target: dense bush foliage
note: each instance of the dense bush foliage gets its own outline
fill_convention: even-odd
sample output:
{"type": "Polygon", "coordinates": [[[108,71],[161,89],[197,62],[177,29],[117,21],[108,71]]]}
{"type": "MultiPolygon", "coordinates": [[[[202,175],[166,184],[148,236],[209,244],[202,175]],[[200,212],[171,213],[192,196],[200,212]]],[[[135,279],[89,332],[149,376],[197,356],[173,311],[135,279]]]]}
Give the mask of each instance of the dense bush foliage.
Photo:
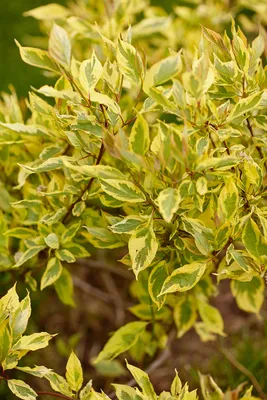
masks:
{"type": "MultiPolygon", "coordinates": [[[[29,291],[43,291],[52,285],[62,303],[74,307],[72,271],[89,257],[108,262],[120,258],[121,267],[116,267],[122,274],[132,270],[132,281],[129,290],[134,303],[129,310],[135,318],[122,326],[111,336],[93,363],[107,362],[126,352],[137,363],[145,357],[154,358],[159,350],[165,348],[174,329],[179,339],[193,327],[203,342],[217,339],[217,335],[224,336],[224,322],[219,310],[209,302],[219,294],[221,281],[230,280],[230,289],[239,307],[245,312],[259,314],[264,300],[264,280],[267,264],[266,145],[267,74],[264,66],[265,34],[263,30],[250,42],[234,20],[230,21],[224,2],[207,2],[207,6],[191,2],[191,8],[177,6],[174,10],[177,16],[169,16],[160,8],[147,6],[147,1],[96,2],[92,8],[83,3],[67,9],[55,4],[26,13],[43,21],[45,27],[50,28],[48,51],[22,46],[17,42],[22,59],[28,64],[41,68],[57,80],[55,85],[32,89],[27,100],[28,113],[21,112],[15,93],[3,95],[0,107],[0,266],[3,280],[25,282],[29,291]],[[230,22],[231,30],[221,35],[209,27],[222,31],[230,22]],[[207,20],[208,28],[201,28],[199,23],[207,20]],[[192,31],[188,30],[189,11],[192,31]],[[201,11],[206,15],[200,22],[201,11]]],[[[66,379],[43,367],[18,367],[19,360],[28,352],[45,347],[52,336],[46,333],[23,336],[31,313],[29,293],[20,303],[14,286],[1,301],[0,355],[3,371],[2,377],[16,396],[25,399],[34,399],[38,394],[22,381],[7,377],[5,371],[13,368],[48,380],[53,389],[67,398],[76,398],[83,382],[81,364],[73,352],[67,363],[66,379]]],[[[118,399],[157,398],[146,373],[137,368],[126,364],[142,391],[115,384],[118,399]]],[[[196,398],[196,392],[189,392],[176,375],[170,393],[164,392],[158,398],[196,398]]],[[[223,394],[212,379],[202,376],[201,383],[204,398],[223,398],[223,394]]],[[[104,394],[96,393],[89,382],[80,393],[80,399],[107,398],[104,394]]],[[[258,2],[251,6],[260,16],[266,2],[258,2]]],[[[247,17],[239,14],[239,2],[231,12],[242,22],[247,17]]],[[[249,31],[255,33],[255,26],[251,21],[249,31]]],[[[251,388],[244,396],[251,397],[251,388]]]]}

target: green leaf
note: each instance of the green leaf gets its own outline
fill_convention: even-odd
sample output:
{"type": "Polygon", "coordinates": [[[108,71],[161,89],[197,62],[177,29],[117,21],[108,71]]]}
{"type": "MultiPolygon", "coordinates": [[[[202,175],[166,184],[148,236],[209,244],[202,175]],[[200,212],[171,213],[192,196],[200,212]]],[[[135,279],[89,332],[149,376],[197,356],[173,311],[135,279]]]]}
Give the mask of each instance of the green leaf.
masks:
{"type": "Polygon", "coordinates": [[[131,203],[145,202],[145,196],[142,192],[136,185],[131,182],[126,180],[112,179],[108,179],[106,180],[101,180],[100,184],[104,192],[115,198],[115,199],[131,203]]]}
{"type": "Polygon", "coordinates": [[[76,166],[72,164],[65,159],[63,161],[65,166],[73,170],[78,172],[86,177],[104,179],[124,179],[125,175],[120,171],[116,168],[105,165],[86,165],[76,166]]]}
{"type": "Polygon", "coordinates": [[[141,155],[145,155],[149,148],[150,140],[149,132],[149,128],[148,124],[144,118],[141,114],[139,114],[132,128],[129,138],[129,146],[131,151],[137,154],[141,155]]]}
{"type": "Polygon", "coordinates": [[[232,110],[227,119],[228,123],[232,121],[236,118],[243,116],[243,118],[245,118],[245,114],[254,109],[258,106],[262,98],[263,92],[259,92],[244,98],[240,99],[235,105],[232,110]]]}
{"type": "Polygon", "coordinates": [[[59,247],[59,240],[56,234],[55,233],[51,233],[46,237],[44,238],[45,242],[49,248],[50,247],[52,249],[58,249],[59,247]]]}
{"type": "Polygon", "coordinates": [[[20,55],[23,61],[28,64],[36,67],[50,71],[55,72],[59,75],[59,70],[56,64],[51,58],[48,52],[44,50],[28,47],[22,47],[19,43],[18,41],[15,41],[17,46],[19,47],[20,55]]]}
{"type": "Polygon", "coordinates": [[[84,201],[80,201],[78,202],[77,202],[74,206],[72,210],[72,215],[76,217],[80,217],[80,216],[86,208],[86,203],[84,201]]]}
{"type": "Polygon", "coordinates": [[[11,229],[10,229],[4,233],[7,236],[14,237],[20,239],[28,239],[37,236],[37,232],[35,230],[27,228],[19,227],[11,229]]]}
{"type": "Polygon", "coordinates": [[[30,248],[23,253],[22,254],[20,258],[16,263],[14,266],[14,267],[18,267],[22,265],[29,260],[38,254],[38,253],[46,248],[46,246],[41,245],[39,246],[35,246],[30,248]]]}
{"type": "Polygon", "coordinates": [[[163,307],[159,310],[155,310],[155,306],[148,304],[138,304],[129,308],[128,310],[139,319],[142,320],[152,321],[163,320],[168,321],[171,317],[171,313],[168,307],[163,307]]]}
{"type": "Polygon", "coordinates": [[[135,84],[139,84],[141,79],[143,75],[143,66],[141,58],[134,47],[130,44],[126,42],[119,39],[118,43],[117,54],[117,60],[120,72],[131,82],[135,84]]]}
{"type": "Polygon", "coordinates": [[[193,288],[201,278],[204,273],[206,269],[206,264],[201,262],[196,261],[190,264],[187,264],[175,270],[165,281],[161,291],[160,295],[177,292],[182,292],[187,291],[193,288]]]}
{"type": "Polygon", "coordinates": [[[20,350],[33,351],[47,347],[49,342],[53,337],[53,335],[51,335],[45,332],[40,332],[42,333],[36,333],[26,336],[21,337],[14,345],[11,350],[20,350]]]}
{"type": "Polygon", "coordinates": [[[142,335],[146,328],[147,324],[146,322],[130,322],[125,325],[117,330],[108,341],[101,352],[98,355],[94,363],[97,363],[104,360],[112,360],[120,354],[130,349],[137,342],[138,338],[142,335]]]}
{"type": "Polygon", "coordinates": [[[235,280],[231,280],[231,288],[233,295],[236,299],[238,305],[240,309],[244,311],[258,314],[259,313],[264,300],[264,283],[262,278],[254,276],[250,282],[242,282],[235,280]]]}
{"type": "Polygon", "coordinates": [[[130,239],[128,244],[130,257],[131,257],[133,271],[137,279],[140,272],[145,269],[151,264],[155,257],[158,249],[158,243],[154,231],[150,222],[147,226],[137,229],[132,235],[130,239]]]}
{"type": "Polygon", "coordinates": [[[164,283],[168,276],[167,266],[166,265],[165,261],[161,261],[153,268],[149,276],[148,283],[148,288],[149,294],[153,302],[157,305],[159,310],[161,308],[165,301],[165,296],[158,296],[161,292],[164,283]]]}
{"type": "Polygon", "coordinates": [[[83,372],[80,361],[73,351],[72,352],[68,360],[66,367],[66,378],[68,383],[72,390],[73,390],[77,392],[81,389],[83,382],[83,372]]]}
{"type": "Polygon", "coordinates": [[[28,385],[24,382],[20,380],[11,379],[9,380],[8,381],[8,386],[14,395],[21,399],[26,400],[35,400],[37,397],[38,396],[36,392],[28,385]]]}
{"type": "Polygon", "coordinates": [[[219,311],[219,310],[205,302],[206,301],[198,300],[198,310],[201,318],[210,332],[215,333],[222,335],[224,335],[223,331],[224,327],[224,325],[223,320],[219,311]]]}
{"type": "Polygon", "coordinates": [[[61,159],[59,158],[50,158],[50,159],[43,162],[43,163],[36,167],[32,167],[27,165],[19,164],[18,165],[22,168],[28,173],[33,173],[46,172],[50,171],[55,170],[62,167],[63,165],[63,163],[61,159]]]}
{"type": "Polygon", "coordinates": [[[129,386],[121,384],[113,384],[112,386],[115,388],[116,396],[118,399],[119,400],[139,400],[139,398],[137,398],[137,394],[135,389],[129,386]]]}
{"type": "Polygon", "coordinates": [[[41,290],[53,284],[59,279],[62,272],[62,265],[58,258],[54,257],[49,260],[45,271],[42,277],[40,286],[41,290]]]}
{"type": "Polygon", "coordinates": [[[199,374],[200,378],[200,382],[202,394],[204,398],[204,400],[212,400],[210,399],[217,400],[223,400],[225,396],[214,380],[210,377],[212,376],[199,374]]]}
{"type": "Polygon", "coordinates": [[[16,292],[16,283],[12,288],[8,290],[7,294],[0,299],[0,324],[3,322],[10,313],[10,312],[14,312],[20,307],[19,298],[16,292]]]}
{"type": "Polygon", "coordinates": [[[48,373],[52,372],[52,370],[47,368],[43,366],[36,366],[32,368],[28,367],[16,367],[16,369],[23,372],[33,376],[41,378],[45,377],[48,373]]]}
{"type": "Polygon", "coordinates": [[[173,312],[174,321],[177,328],[177,337],[180,338],[189,330],[190,330],[196,321],[197,317],[196,309],[196,305],[193,297],[189,296],[183,296],[179,296],[175,304],[173,312]]]}
{"type": "Polygon", "coordinates": [[[0,126],[4,128],[9,131],[14,132],[20,133],[25,135],[34,136],[46,136],[50,137],[51,135],[46,129],[44,126],[41,126],[36,124],[26,125],[22,123],[8,123],[0,122],[0,126]]]}
{"type": "MultiPolygon", "coordinates": [[[[90,254],[85,247],[73,242],[68,242],[64,245],[65,249],[63,250],[68,250],[68,253],[64,252],[64,257],[66,257],[67,256],[70,261],[70,256],[73,261],[73,257],[78,258],[85,258],[90,256],[90,254]],[[72,254],[72,258],[69,253],[70,252],[72,254]]],[[[58,258],[62,257],[62,253],[60,251],[60,257],[58,258]]]]}
{"type": "Polygon", "coordinates": [[[208,191],[208,183],[207,179],[203,176],[202,176],[198,178],[196,182],[196,188],[199,195],[205,195],[208,191]]]}
{"type": "Polygon", "coordinates": [[[159,210],[163,217],[166,222],[170,223],[174,215],[178,209],[181,199],[180,200],[180,195],[178,189],[170,188],[168,188],[161,191],[157,199],[159,207],[159,210]]]}
{"type": "Polygon", "coordinates": [[[29,293],[20,303],[18,308],[11,314],[10,319],[10,325],[12,329],[13,339],[13,341],[23,334],[26,330],[31,313],[31,303],[29,293]]]}
{"type": "Polygon", "coordinates": [[[54,285],[58,296],[61,301],[65,304],[70,306],[74,306],[75,305],[73,297],[73,283],[71,275],[66,268],[63,268],[62,272],[60,276],[57,280],[54,285]]]}
{"type": "Polygon", "coordinates": [[[148,92],[151,87],[160,85],[168,81],[177,75],[181,68],[181,58],[179,54],[172,56],[168,57],[158,62],[152,66],[146,74],[143,87],[145,92],[149,94],[148,92]]]}
{"type": "Polygon", "coordinates": [[[68,262],[69,263],[74,263],[76,260],[75,256],[67,249],[61,249],[57,251],[56,252],[56,256],[59,260],[68,262]]]}
{"type": "Polygon", "coordinates": [[[267,243],[265,239],[261,233],[257,225],[252,219],[253,218],[249,218],[243,229],[242,235],[242,239],[244,246],[245,244],[246,249],[250,255],[255,257],[258,259],[262,256],[266,256],[267,252],[267,243]]]}
{"type": "Polygon", "coordinates": [[[83,61],[80,67],[79,78],[80,82],[82,86],[86,91],[89,94],[90,90],[94,89],[101,77],[103,72],[103,68],[95,53],[94,49],[91,58],[88,60],[83,61]]]}
{"type": "Polygon", "coordinates": [[[177,371],[175,368],[175,377],[172,382],[171,387],[171,395],[174,396],[178,396],[180,393],[182,388],[182,384],[177,371]]]}
{"type": "Polygon", "coordinates": [[[143,394],[149,398],[150,399],[157,399],[157,396],[151,383],[148,374],[140,369],[134,366],[127,363],[127,367],[131,373],[135,380],[142,390],[143,394]]]}
{"type": "Polygon", "coordinates": [[[241,160],[239,158],[231,156],[226,156],[219,158],[211,157],[199,162],[196,166],[195,170],[199,172],[209,169],[223,170],[227,170],[230,169],[240,163],[241,160]]]}
{"type": "Polygon", "coordinates": [[[113,225],[108,228],[114,233],[119,234],[132,234],[144,221],[143,219],[136,215],[132,215],[134,216],[128,216],[121,221],[116,223],[113,225]]]}
{"type": "Polygon", "coordinates": [[[9,320],[7,319],[1,323],[0,326],[0,366],[6,358],[12,345],[12,334],[9,325],[9,320]]]}
{"type": "Polygon", "coordinates": [[[119,236],[116,235],[111,232],[108,228],[96,227],[84,227],[87,229],[88,233],[83,233],[84,236],[97,248],[101,248],[112,249],[125,246],[125,242],[121,241],[119,236]]]}
{"type": "Polygon", "coordinates": [[[84,387],[81,391],[79,397],[80,400],[90,400],[92,392],[92,380],[90,380],[84,387]]]}
{"type": "Polygon", "coordinates": [[[223,221],[228,221],[235,216],[238,209],[239,203],[239,195],[237,186],[232,179],[229,178],[220,193],[218,201],[219,212],[219,216],[221,217],[223,221]]]}
{"type": "Polygon", "coordinates": [[[45,375],[45,377],[49,382],[53,390],[60,393],[64,394],[64,395],[72,398],[73,394],[72,391],[67,382],[63,377],[52,371],[45,375]]]}
{"type": "Polygon", "coordinates": [[[64,244],[65,244],[71,241],[76,235],[76,234],[79,230],[81,226],[81,221],[74,223],[71,225],[66,227],[66,229],[62,235],[61,238],[61,243],[64,244]]]}
{"type": "Polygon", "coordinates": [[[49,53],[52,58],[61,65],[68,70],[70,68],[71,58],[71,44],[67,33],[63,28],[56,24],[54,24],[52,29],[50,33],[49,42],[49,53]]]}

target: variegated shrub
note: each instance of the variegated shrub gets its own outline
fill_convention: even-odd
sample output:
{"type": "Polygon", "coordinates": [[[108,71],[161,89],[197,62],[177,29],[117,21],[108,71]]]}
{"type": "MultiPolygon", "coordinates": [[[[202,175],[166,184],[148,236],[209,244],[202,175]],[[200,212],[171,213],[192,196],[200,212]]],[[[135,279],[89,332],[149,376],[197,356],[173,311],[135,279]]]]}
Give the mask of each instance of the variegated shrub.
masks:
{"type": "MultiPolygon", "coordinates": [[[[31,89],[26,110],[22,111],[14,93],[3,95],[0,107],[0,267],[3,275],[10,270],[18,278],[24,278],[29,290],[42,290],[53,285],[62,303],[73,306],[72,265],[79,259],[102,256],[108,248],[115,257],[122,252],[121,264],[132,271],[131,292],[137,303],[129,309],[137,320],[126,324],[116,331],[99,354],[95,362],[110,360],[128,350],[135,359],[143,352],[153,357],[159,348],[164,348],[169,333],[174,323],[179,338],[193,327],[204,342],[224,334],[224,323],[218,309],[209,304],[210,298],[220,292],[219,282],[227,279],[239,307],[244,311],[259,314],[263,301],[265,275],[267,266],[266,143],[267,76],[263,55],[266,46],[263,30],[251,43],[232,20],[231,33],[222,35],[204,27],[197,48],[191,44],[180,50],[174,35],[166,34],[167,22],[174,30],[176,25],[164,16],[155,17],[157,9],[151,8],[152,20],[144,19],[126,29],[128,11],[135,23],[147,2],[121,2],[113,9],[107,9],[108,16],[100,26],[93,26],[95,14],[91,15],[90,23],[71,15],[71,11],[54,5],[49,8],[33,10],[27,14],[46,21],[51,28],[47,51],[18,45],[21,56],[26,63],[40,68],[56,79],[55,85],[31,89]],[[165,40],[174,47],[166,54],[165,40]],[[166,36],[157,42],[157,33],[166,36]]],[[[4,359],[16,349],[16,334],[11,341],[12,324],[5,319],[1,326],[8,344],[4,359]]],[[[28,296],[21,305],[16,299],[14,313],[19,308],[25,325],[30,305],[24,313],[28,296]]],[[[72,397],[72,390],[82,388],[58,378],[65,389],[64,395],[72,397]]],[[[139,396],[150,396],[150,383],[139,396]]],[[[123,388],[116,388],[117,396],[123,398],[123,388]]],[[[134,398],[134,389],[129,389],[128,398],[134,398]]],[[[104,4],[95,2],[96,13],[104,4]]],[[[20,390],[9,382],[15,394],[20,390]]],[[[139,372],[133,372],[137,382],[139,372]]],[[[92,398],[86,394],[81,399],[92,398]]]]}

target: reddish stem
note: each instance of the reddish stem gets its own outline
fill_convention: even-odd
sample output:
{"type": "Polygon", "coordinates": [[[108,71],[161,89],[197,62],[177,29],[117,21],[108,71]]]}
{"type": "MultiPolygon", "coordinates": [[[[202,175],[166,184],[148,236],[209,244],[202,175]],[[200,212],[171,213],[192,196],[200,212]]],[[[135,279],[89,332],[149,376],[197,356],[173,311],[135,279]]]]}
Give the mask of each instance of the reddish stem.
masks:
{"type": "Polygon", "coordinates": [[[42,391],[40,392],[35,392],[39,395],[38,396],[44,395],[48,395],[52,397],[55,397],[67,400],[72,400],[74,399],[70,397],[62,394],[51,392],[46,392],[42,391]]]}

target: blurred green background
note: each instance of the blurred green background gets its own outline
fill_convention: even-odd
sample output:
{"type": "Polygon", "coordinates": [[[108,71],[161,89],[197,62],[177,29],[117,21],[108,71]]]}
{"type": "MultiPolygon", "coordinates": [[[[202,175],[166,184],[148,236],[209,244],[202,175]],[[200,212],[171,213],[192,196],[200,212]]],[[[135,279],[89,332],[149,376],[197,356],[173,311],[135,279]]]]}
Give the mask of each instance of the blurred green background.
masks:
{"type": "MultiPolygon", "coordinates": [[[[25,17],[21,14],[26,11],[39,6],[51,3],[51,0],[0,0],[0,52],[1,56],[0,61],[0,91],[8,91],[8,85],[11,84],[15,87],[19,97],[26,96],[31,86],[37,87],[44,84],[44,78],[42,75],[41,70],[31,67],[22,62],[20,57],[18,48],[15,44],[14,39],[15,38],[22,44],[27,44],[27,37],[32,36],[40,35],[40,32],[37,21],[30,17],[25,17]]],[[[58,0],[54,2],[61,4],[66,4],[66,0],[58,0]]]]}

